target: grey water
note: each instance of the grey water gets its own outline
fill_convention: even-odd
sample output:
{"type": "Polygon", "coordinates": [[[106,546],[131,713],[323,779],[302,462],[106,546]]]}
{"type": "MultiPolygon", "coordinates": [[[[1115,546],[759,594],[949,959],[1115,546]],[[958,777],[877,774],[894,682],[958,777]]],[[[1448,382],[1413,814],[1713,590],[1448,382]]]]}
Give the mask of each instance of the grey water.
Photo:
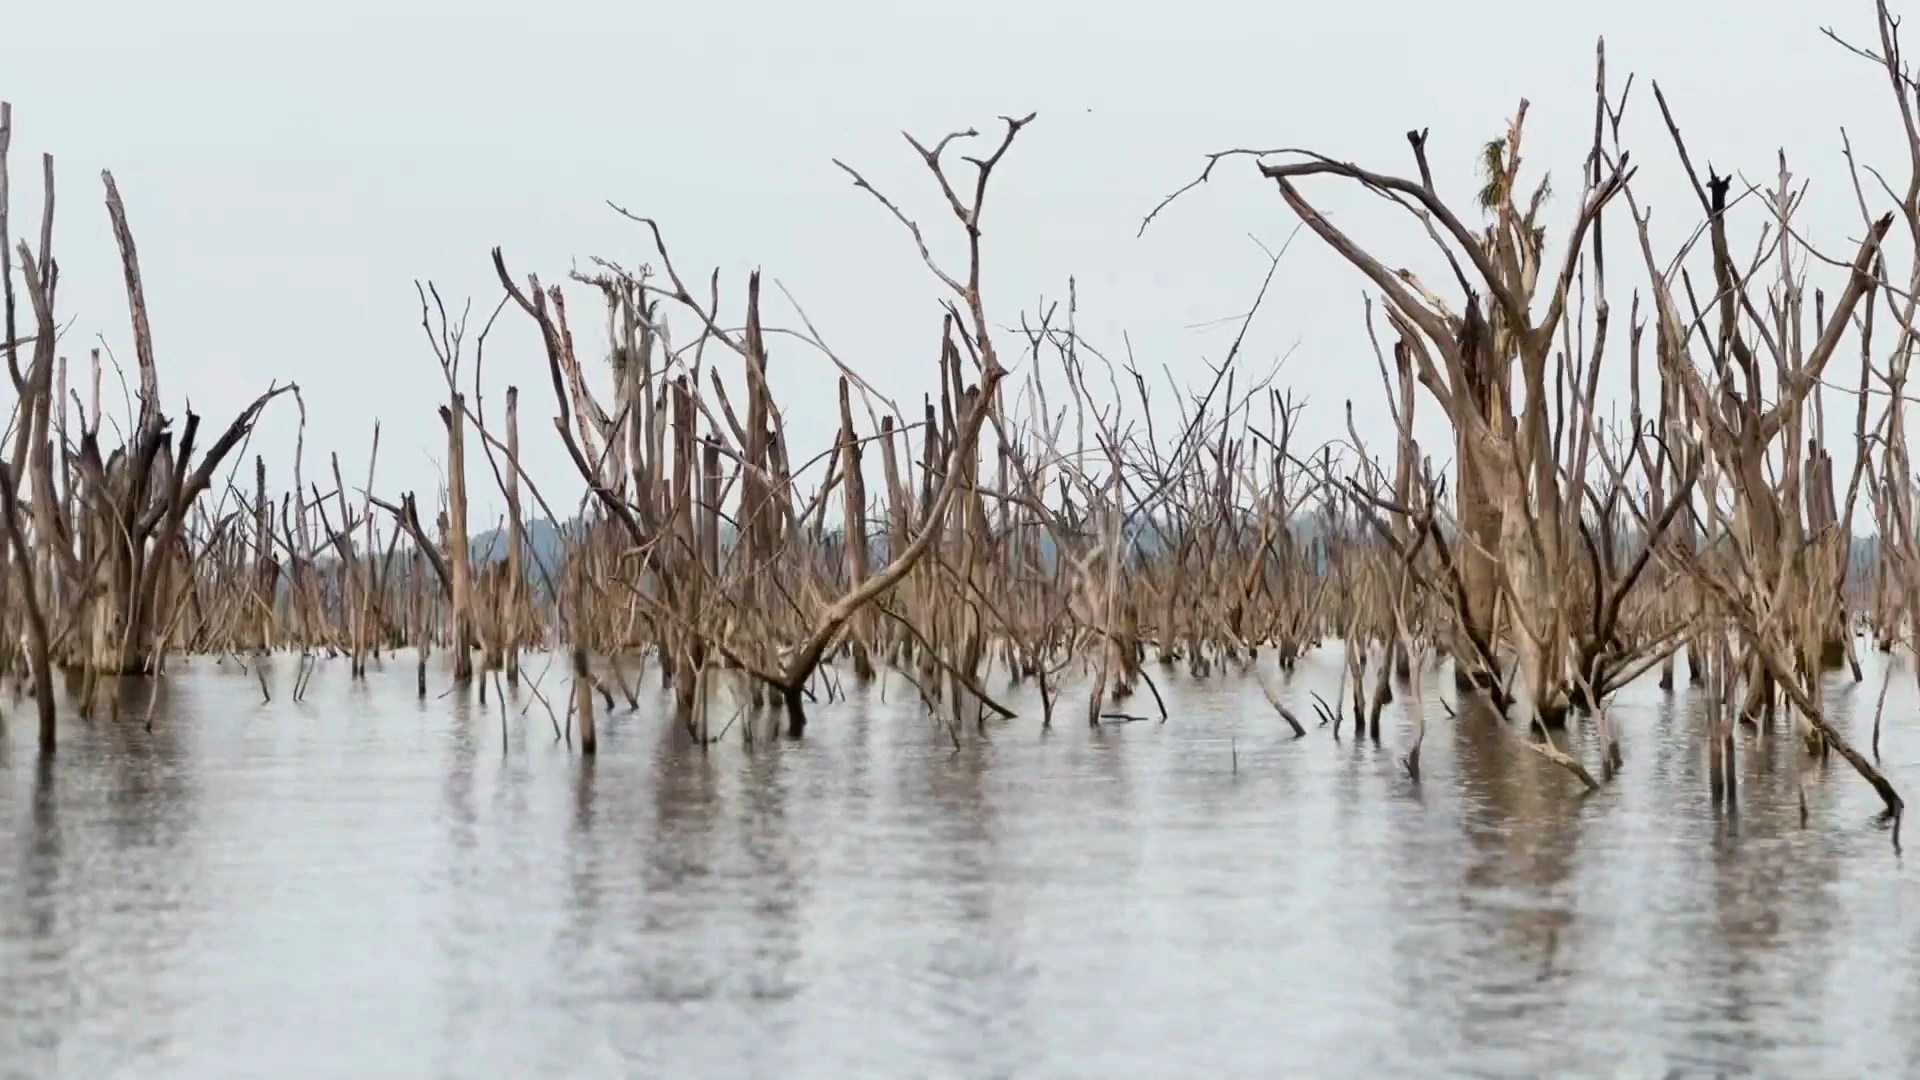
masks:
{"type": "MultiPolygon", "coordinates": [[[[1154,667],[1170,716],[1163,724],[1146,693],[1125,707],[1150,719],[1088,729],[1078,693],[1043,732],[1033,698],[1008,695],[1021,717],[952,735],[897,681],[815,708],[805,741],[695,748],[669,721],[657,686],[602,720],[597,760],[569,751],[538,702],[483,706],[440,691],[416,701],[408,662],[353,685],[343,668],[322,667],[303,702],[288,702],[292,661],[280,659],[274,704],[230,663],[193,660],[113,721],[64,720],[60,752],[44,765],[34,751],[30,704],[0,700],[0,1075],[12,1077],[693,1077],[706,1078],[1009,1077],[1896,1077],[1920,1075],[1920,894],[1868,787],[1837,756],[1822,766],[1785,736],[1741,736],[1737,804],[1713,808],[1690,692],[1636,684],[1614,706],[1626,771],[1594,795],[1481,716],[1448,717],[1434,694],[1422,781],[1410,783],[1398,762],[1412,731],[1402,702],[1389,706],[1380,746],[1312,726],[1311,691],[1333,696],[1340,659],[1329,647],[1275,689],[1310,728],[1296,741],[1249,678],[1195,679],[1154,667]]],[[[1896,660],[1880,753],[1893,783],[1920,800],[1920,698],[1905,658],[1896,660]]],[[[1827,694],[1834,722],[1866,750],[1883,660],[1870,655],[1864,683],[1833,675],[1827,694]]]]}

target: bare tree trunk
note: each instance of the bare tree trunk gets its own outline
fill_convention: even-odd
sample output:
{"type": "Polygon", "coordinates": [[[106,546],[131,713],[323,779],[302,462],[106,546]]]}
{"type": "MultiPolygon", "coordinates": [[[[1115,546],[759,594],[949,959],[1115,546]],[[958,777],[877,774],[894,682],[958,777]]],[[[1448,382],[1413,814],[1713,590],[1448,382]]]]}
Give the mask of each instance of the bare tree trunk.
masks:
{"type": "Polygon", "coordinates": [[[594,714],[593,685],[589,669],[587,654],[583,646],[576,643],[571,648],[574,704],[579,730],[582,753],[589,756],[596,754],[597,748],[594,714]]]}
{"type": "Polygon", "coordinates": [[[525,604],[526,582],[522,534],[524,527],[520,495],[519,435],[517,419],[518,388],[510,385],[506,392],[506,450],[509,466],[505,473],[505,495],[508,507],[508,528],[506,558],[506,578],[501,632],[505,645],[503,660],[508,687],[517,689],[519,685],[519,653],[525,631],[523,609],[525,604]]]}
{"type": "Polygon", "coordinates": [[[0,462],[0,514],[4,514],[4,526],[13,555],[13,564],[17,572],[29,635],[29,661],[37,708],[39,748],[42,756],[50,756],[55,752],[57,739],[54,688],[51,671],[49,633],[33,576],[31,553],[20,524],[12,471],[4,462],[0,462]]]}
{"type": "Polygon", "coordinates": [[[416,688],[418,697],[424,699],[427,692],[427,669],[432,649],[432,634],[428,592],[425,587],[426,556],[423,550],[416,548],[412,561],[409,583],[411,598],[411,628],[416,654],[416,688]]]}
{"type": "Polygon", "coordinates": [[[448,511],[447,556],[450,574],[453,625],[454,679],[463,684],[471,680],[473,672],[471,650],[473,639],[471,604],[471,575],[464,454],[464,395],[452,395],[451,407],[443,409],[441,414],[448,435],[447,492],[448,511]]]}
{"type": "MultiPolygon", "coordinates": [[[[839,384],[843,481],[842,497],[847,588],[854,589],[863,584],[867,576],[869,555],[865,516],[867,504],[863,473],[861,445],[854,432],[847,379],[843,377],[839,384]]],[[[869,620],[862,612],[850,624],[852,662],[856,677],[864,682],[870,680],[874,673],[867,643],[869,620]]]]}

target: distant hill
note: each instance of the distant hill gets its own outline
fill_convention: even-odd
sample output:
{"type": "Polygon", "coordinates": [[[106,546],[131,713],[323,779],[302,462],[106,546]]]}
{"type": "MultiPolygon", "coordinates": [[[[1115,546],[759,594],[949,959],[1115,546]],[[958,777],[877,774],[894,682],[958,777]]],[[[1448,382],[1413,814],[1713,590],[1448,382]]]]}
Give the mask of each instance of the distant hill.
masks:
{"type": "MultiPolygon", "coordinates": [[[[564,548],[562,529],[545,518],[525,522],[526,538],[524,556],[528,560],[530,573],[538,576],[535,565],[543,567],[551,574],[558,571],[564,548]]],[[[505,526],[487,530],[471,538],[469,544],[470,558],[477,566],[505,560],[509,537],[505,526]]]]}
{"type": "MultiPolygon", "coordinates": [[[[528,571],[529,579],[539,584],[541,566],[550,574],[558,573],[564,551],[564,536],[561,527],[543,518],[526,522],[528,571]]],[[[1135,522],[1127,531],[1126,546],[1139,555],[1152,555],[1175,543],[1174,531],[1163,523],[1149,520],[1135,522]]],[[[1848,577],[1857,582],[1875,567],[1879,554],[1879,537],[1870,535],[1853,537],[1849,553],[1848,577]]],[[[1295,518],[1291,529],[1296,542],[1314,553],[1316,565],[1324,565],[1325,553],[1320,543],[1326,523],[1318,514],[1303,514],[1295,518]]],[[[497,527],[476,535],[470,542],[471,559],[479,566],[504,560],[506,549],[506,531],[497,527]]],[[[871,557],[878,564],[888,559],[889,546],[884,533],[877,532],[868,539],[871,557]]],[[[1039,539],[1041,558],[1049,564],[1054,556],[1052,537],[1042,533],[1039,539]]],[[[723,549],[732,547],[735,531],[728,525],[722,538],[723,549]]],[[[838,529],[827,531],[828,543],[838,541],[840,534],[838,529]]],[[[1631,549],[1632,537],[1621,537],[1621,543],[1631,549]]]]}

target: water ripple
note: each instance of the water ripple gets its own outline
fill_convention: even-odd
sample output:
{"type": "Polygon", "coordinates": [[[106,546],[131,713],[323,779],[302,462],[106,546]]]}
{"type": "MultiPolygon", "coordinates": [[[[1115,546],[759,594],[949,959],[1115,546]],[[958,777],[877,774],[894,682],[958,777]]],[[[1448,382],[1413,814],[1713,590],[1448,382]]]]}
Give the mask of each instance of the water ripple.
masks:
{"type": "MultiPolygon", "coordinates": [[[[323,669],[308,701],[261,706],[250,685],[196,661],[165,684],[150,734],[140,720],[68,724],[59,759],[43,769],[19,724],[0,746],[0,1075],[25,1077],[644,1076],[752,1077],[1897,1076],[1920,1072],[1920,917],[1869,790],[1840,763],[1806,767],[1810,826],[1801,828],[1790,740],[1744,744],[1738,814],[1714,813],[1687,699],[1637,685],[1614,708],[1629,761],[1617,783],[1582,799],[1561,773],[1482,720],[1432,717],[1419,789],[1396,764],[1412,727],[1390,706],[1381,747],[1319,729],[1295,742],[1253,688],[1160,675],[1173,719],[1091,730],[1067,717],[1044,733],[1032,718],[991,724],[959,750],[896,692],[867,691],[817,714],[806,743],[690,748],[659,707],[605,719],[599,759],[585,763],[554,742],[538,709],[501,732],[498,710],[412,698],[410,666],[360,688],[323,669]]],[[[1881,744],[1894,783],[1920,793],[1920,736],[1896,721],[1881,744]]],[[[1330,694],[1338,659],[1312,656],[1282,695],[1330,694]]],[[[1836,693],[1837,724],[1866,724],[1872,707],[1836,693]]],[[[1912,680],[1896,679],[1888,717],[1916,713],[1912,680]]]]}

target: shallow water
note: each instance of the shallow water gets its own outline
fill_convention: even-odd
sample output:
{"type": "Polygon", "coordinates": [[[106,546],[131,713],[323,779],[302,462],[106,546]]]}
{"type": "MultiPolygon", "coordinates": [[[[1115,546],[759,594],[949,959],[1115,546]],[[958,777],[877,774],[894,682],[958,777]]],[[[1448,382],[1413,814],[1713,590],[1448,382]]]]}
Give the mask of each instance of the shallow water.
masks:
{"type": "MultiPolygon", "coordinates": [[[[1806,774],[1811,822],[1801,827],[1790,740],[1743,741],[1737,815],[1715,815],[1686,697],[1640,684],[1615,705],[1628,767],[1595,796],[1482,720],[1435,718],[1418,787],[1397,766],[1409,729],[1395,704],[1381,748],[1315,730],[1295,742],[1250,681],[1192,681],[1155,668],[1173,718],[1087,730],[1070,704],[1052,733],[1025,717],[953,743],[893,685],[816,711],[805,742],[693,750],[656,708],[603,718],[598,760],[570,756],[539,706],[502,729],[499,709],[413,696],[410,664],[350,686],[342,669],[321,671],[304,703],[263,705],[252,682],[198,660],[173,674],[146,730],[138,703],[120,723],[69,722],[55,763],[37,764],[29,706],[8,702],[0,779],[0,1074],[27,1077],[874,1077],[1909,1076],[1920,1074],[1920,904],[1869,788],[1838,759],[1806,774]]],[[[1881,750],[1894,784],[1920,799],[1920,737],[1912,670],[1898,662],[1881,750]]],[[[1880,679],[1872,667],[1863,685],[1832,681],[1834,719],[1864,750],[1880,679]]],[[[1307,718],[1310,689],[1331,693],[1339,659],[1325,650],[1279,691],[1307,718]]]]}

